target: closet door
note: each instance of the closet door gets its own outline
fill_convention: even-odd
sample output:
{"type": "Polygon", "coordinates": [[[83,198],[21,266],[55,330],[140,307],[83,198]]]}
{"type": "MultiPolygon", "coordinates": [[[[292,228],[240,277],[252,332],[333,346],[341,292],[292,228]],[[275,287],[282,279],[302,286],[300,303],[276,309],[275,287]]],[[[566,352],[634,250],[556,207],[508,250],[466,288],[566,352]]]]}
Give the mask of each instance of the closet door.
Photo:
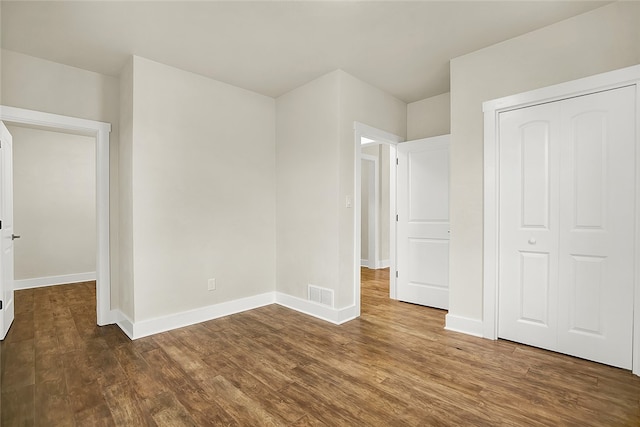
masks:
{"type": "Polygon", "coordinates": [[[500,113],[500,219],[499,296],[499,337],[547,349],[555,350],[557,343],[558,262],[557,257],[558,248],[559,148],[560,128],[558,120],[559,106],[553,103],[500,113]]]}
{"type": "Polygon", "coordinates": [[[570,99],[561,103],[561,143],[559,275],[558,351],[615,366],[631,369],[632,351],[635,201],[635,88],[627,87],[570,99]]]}
{"type": "Polygon", "coordinates": [[[635,214],[635,90],[627,87],[507,112],[500,114],[500,174],[499,337],[624,368],[631,369],[632,345],[635,214]]]}

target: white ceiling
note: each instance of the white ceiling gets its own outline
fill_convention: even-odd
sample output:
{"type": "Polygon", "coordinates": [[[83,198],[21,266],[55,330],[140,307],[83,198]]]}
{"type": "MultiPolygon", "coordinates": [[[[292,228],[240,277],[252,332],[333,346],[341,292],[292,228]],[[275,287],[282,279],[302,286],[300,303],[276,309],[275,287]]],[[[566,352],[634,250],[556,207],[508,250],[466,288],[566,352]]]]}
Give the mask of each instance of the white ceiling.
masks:
{"type": "Polygon", "coordinates": [[[445,1],[381,2],[363,1],[285,2],[153,1],[133,2],[3,1],[1,5],[1,32],[3,48],[110,75],[117,76],[129,55],[134,54],[273,97],[278,96],[323,74],[339,68],[407,102],[411,102],[449,91],[449,59],[462,55],[601,6],[610,2],[588,1],[445,1]]]}

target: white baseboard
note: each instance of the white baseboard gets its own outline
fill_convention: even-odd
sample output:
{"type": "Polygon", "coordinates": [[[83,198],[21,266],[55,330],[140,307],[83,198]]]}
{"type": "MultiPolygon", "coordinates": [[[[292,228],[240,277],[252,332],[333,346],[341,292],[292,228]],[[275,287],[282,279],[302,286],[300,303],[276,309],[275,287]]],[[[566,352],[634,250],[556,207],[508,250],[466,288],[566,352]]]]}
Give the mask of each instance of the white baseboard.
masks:
{"type": "Polygon", "coordinates": [[[276,292],[275,301],[278,304],[297,311],[326,321],[338,325],[358,317],[359,313],[355,305],[340,309],[336,309],[328,306],[279,292],[276,292]]]}
{"type": "Polygon", "coordinates": [[[96,280],[96,272],[89,272],[85,273],[80,273],[65,275],[44,277],[27,279],[15,280],[14,283],[14,290],[26,289],[43,287],[57,285],[76,283],[96,280]]]}
{"type": "Polygon", "coordinates": [[[390,266],[390,260],[386,259],[388,260],[379,260],[377,264],[377,269],[382,269],[391,267],[390,266]]]}
{"type": "Polygon", "coordinates": [[[253,309],[275,303],[275,297],[274,292],[269,292],[263,294],[239,299],[178,313],[147,320],[137,321],[132,321],[121,313],[120,318],[117,324],[129,338],[134,340],[139,338],[187,326],[253,309]]]}
{"type": "MultiPolygon", "coordinates": [[[[378,260],[375,264],[375,269],[382,269],[390,267],[390,260],[378,260]]],[[[369,261],[364,259],[361,259],[361,267],[369,268],[369,261]]]]}
{"type": "Polygon", "coordinates": [[[128,337],[132,340],[222,317],[250,310],[275,303],[294,310],[329,322],[338,325],[358,317],[359,311],[355,305],[340,309],[337,309],[307,300],[276,292],[269,292],[263,294],[222,303],[161,317],[135,322],[118,310],[112,311],[111,316],[113,320],[128,337]]]}
{"type": "Polygon", "coordinates": [[[133,322],[125,314],[118,310],[118,320],[115,322],[120,328],[131,340],[135,339],[134,336],[134,329],[133,322]]]}
{"type": "Polygon", "coordinates": [[[482,320],[468,318],[460,316],[456,316],[448,313],[445,317],[445,329],[451,331],[459,332],[478,337],[483,337],[483,324],[482,320]]]}

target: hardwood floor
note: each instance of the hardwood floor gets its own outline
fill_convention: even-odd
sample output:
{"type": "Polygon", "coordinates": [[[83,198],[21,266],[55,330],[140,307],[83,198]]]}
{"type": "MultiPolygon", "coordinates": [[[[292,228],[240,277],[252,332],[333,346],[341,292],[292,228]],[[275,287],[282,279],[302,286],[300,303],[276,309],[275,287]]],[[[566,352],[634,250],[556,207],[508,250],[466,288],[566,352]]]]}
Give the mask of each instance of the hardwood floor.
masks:
{"type": "Polygon", "coordinates": [[[445,311],[388,300],[388,271],[363,270],[362,317],[338,327],[282,307],[273,305],[131,342],[116,326],[95,327],[95,285],[90,283],[17,291],[15,322],[1,348],[1,426],[87,426],[102,425],[135,426],[285,425],[370,426],[430,425],[599,426],[640,426],[640,378],[626,371],[509,342],[485,340],[443,330],[445,311]]]}

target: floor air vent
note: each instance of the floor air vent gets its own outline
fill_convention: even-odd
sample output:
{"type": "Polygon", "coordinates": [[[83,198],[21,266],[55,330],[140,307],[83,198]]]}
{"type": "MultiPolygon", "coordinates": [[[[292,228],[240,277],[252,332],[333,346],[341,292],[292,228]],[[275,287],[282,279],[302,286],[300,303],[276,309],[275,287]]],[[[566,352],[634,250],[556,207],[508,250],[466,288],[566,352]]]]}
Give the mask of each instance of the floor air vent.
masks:
{"type": "Polygon", "coordinates": [[[332,307],[333,307],[333,300],[334,294],[333,290],[312,285],[308,285],[308,299],[311,301],[332,307]]]}

